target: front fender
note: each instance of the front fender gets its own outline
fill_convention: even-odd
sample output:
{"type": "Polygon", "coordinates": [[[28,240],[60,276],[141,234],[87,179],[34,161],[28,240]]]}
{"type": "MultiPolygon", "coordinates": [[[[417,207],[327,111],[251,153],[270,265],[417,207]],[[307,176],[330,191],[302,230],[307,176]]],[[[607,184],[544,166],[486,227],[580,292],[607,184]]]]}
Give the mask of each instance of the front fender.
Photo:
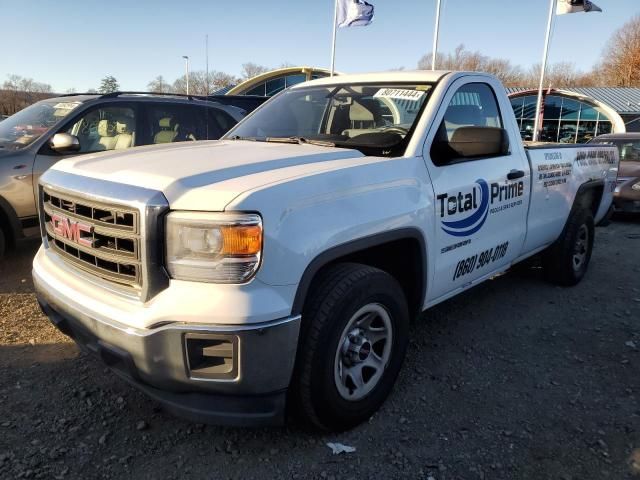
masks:
{"type": "MultiPolygon", "coordinates": [[[[273,285],[301,285],[307,282],[308,273],[316,270],[320,258],[325,259],[344,248],[350,249],[355,245],[366,244],[371,239],[385,239],[387,233],[409,230],[424,241],[433,231],[433,190],[422,159],[418,157],[404,158],[369,158],[363,163],[285,180],[246,193],[227,206],[226,210],[258,211],[264,219],[264,237],[263,263],[257,275],[262,282],[273,285]]],[[[427,265],[433,264],[426,258],[427,265]]]]}

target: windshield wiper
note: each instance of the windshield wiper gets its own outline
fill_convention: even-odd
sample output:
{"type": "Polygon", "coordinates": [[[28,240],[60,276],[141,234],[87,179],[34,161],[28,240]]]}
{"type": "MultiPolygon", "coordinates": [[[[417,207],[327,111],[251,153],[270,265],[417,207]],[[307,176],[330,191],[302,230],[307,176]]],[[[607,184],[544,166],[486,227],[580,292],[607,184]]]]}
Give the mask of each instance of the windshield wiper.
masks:
{"type": "Polygon", "coordinates": [[[300,145],[307,144],[329,147],[334,147],[337,145],[333,142],[322,140],[307,139],[307,138],[296,136],[289,137],[268,137],[264,140],[267,142],[279,143],[300,144],[300,145]]]}

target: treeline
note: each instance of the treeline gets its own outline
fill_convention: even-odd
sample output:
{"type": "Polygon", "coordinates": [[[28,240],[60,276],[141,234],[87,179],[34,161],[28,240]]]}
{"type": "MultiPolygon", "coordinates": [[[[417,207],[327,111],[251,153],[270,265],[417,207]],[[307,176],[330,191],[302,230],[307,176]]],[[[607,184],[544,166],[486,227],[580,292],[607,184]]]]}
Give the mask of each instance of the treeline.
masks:
{"type": "MultiPolygon", "coordinates": [[[[195,95],[203,95],[212,94],[223,88],[235,85],[247,79],[254,77],[273,69],[251,62],[243,64],[240,76],[237,76],[219,71],[210,71],[208,74],[204,71],[192,71],[189,75],[189,93],[195,95]]],[[[171,82],[167,81],[161,74],[147,84],[148,91],[156,93],[172,93],[187,94],[186,76],[184,75],[171,82]]],[[[289,65],[284,63],[278,68],[283,68],[289,65]]]]}
{"type": "MultiPolygon", "coordinates": [[[[615,32],[606,44],[599,61],[590,71],[579,71],[572,62],[564,62],[548,65],[545,80],[544,87],[566,88],[577,87],[640,87],[640,15],[636,15],[615,32]]],[[[437,54],[436,63],[438,69],[453,70],[483,71],[494,74],[508,87],[538,87],[541,65],[537,64],[525,69],[505,59],[487,57],[477,51],[470,51],[460,44],[453,53],[437,54]]],[[[422,56],[418,64],[418,69],[430,69],[432,54],[422,56]]]]}
{"type": "MultiPolygon", "coordinates": [[[[640,15],[636,15],[615,32],[606,44],[599,61],[590,71],[580,71],[572,62],[561,62],[548,65],[544,87],[564,88],[581,87],[640,87],[640,15]]],[[[464,45],[459,45],[453,52],[438,54],[436,64],[438,69],[451,70],[483,71],[495,74],[507,87],[525,87],[534,88],[538,86],[540,71],[540,64],[525,68],[515,65],[506,59],[488,57],[477,51],[467,50],[464,45]]],[[[53,95],[51,85],[16,75],[10,75],[0,88],[0,115],[10,115],[39,100],[53,95]]],[[[254,77],[272,69],[252,62],[244,63],[239,76],[219,71],[192,71],[189,75],[189,93],[196,95],[212,94],[223,88],[237,84],[244,80],[254,77]]],[[[169,82],[160,74],[147,84],[148,91],[158,93],[186,93],[186,75],[169,82]]],[[[103,78],[98,89],[102,94],[121,89],[115,77],[110,75],[103,78]]],[[[427,54],[420,59],[417,65],[419,69],[431,69],[431,54],[427,54]]],[[[70,89],[65,93],[73,93],[75,89],[70,89]]],[[[291,65],[284,64],[279,67],[286,67],[291,65]]]]}
{"type": "Polygon", "coordinates": [[[9,75],[7,80],[0,86],[0,115],[11,115],[29,105],[38,101],[52,96],[52,90],[51,85],[34,81],[33,79],[23,77],[16,75],[9,75]]]}

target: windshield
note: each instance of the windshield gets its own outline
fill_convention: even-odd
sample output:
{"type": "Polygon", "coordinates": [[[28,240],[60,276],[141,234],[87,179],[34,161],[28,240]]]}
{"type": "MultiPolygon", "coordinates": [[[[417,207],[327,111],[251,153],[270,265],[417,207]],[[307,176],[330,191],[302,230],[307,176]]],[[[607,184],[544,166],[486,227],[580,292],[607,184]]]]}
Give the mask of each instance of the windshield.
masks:
{"type": "Polygon", "coordinates": [[[60,120],[65,117],[82,103],[78,102],[67,102],[56,100],[47,100],[39,102],[24,109],[6,119],[0,123],[0,150],[17,150],[30,144],[46,132],[55,124],[60,120]]]}
{"type": "Polygon", "coordinates": [[[358,85],[338,85],[297,88],[285,91],[271,100],[227,134],[224,138],[264,141],[298,140],[298,143],[319,143],[329,146],[354,148],[378,155],[402,155],[409,136],[433,85],[362,84],[358,85]]]}
{"type": "Polygon", "coordinates": [[[589,143],[608,145],[616,146],[619,151],[620,161],[631,161],[640,162],[640,139],[628,140],[601,139],[589,143]]]}

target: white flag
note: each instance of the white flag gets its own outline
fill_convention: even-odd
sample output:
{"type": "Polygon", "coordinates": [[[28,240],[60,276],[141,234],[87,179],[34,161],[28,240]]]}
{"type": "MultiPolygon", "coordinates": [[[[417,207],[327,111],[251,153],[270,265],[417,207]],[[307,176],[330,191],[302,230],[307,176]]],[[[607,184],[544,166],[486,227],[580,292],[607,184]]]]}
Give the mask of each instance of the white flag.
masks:
{"type": "Polygon", "coordinates": [[[557,16],[558,15],[581,12],[602,12],[602,9],[589,0],[558,0],[556,11],[557,16]]]}
{"type": "Polygon", "coordinates": [[[338,3],[337,8],[338,8],[337,23],[338,27],[365,26],[369,25],[372,22],[374,14],[374,6],[371,4],[363,0],[337,0],[338,3]]]}

